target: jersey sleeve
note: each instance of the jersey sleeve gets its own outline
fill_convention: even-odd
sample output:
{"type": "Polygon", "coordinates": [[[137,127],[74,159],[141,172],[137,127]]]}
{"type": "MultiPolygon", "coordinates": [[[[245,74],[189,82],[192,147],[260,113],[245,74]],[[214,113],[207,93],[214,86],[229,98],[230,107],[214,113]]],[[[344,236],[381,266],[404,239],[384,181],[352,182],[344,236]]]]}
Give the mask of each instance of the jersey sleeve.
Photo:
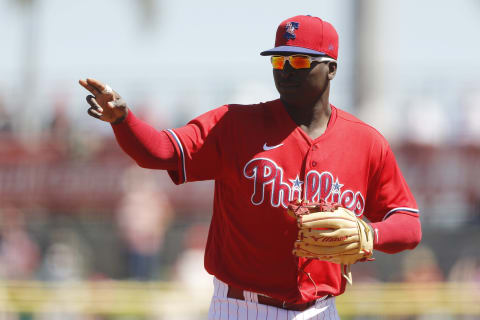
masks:
{"type": "Polygon", "coordinates": [[[176,170],[168,170],[169,175],[175,184],[181,184],[187,182],[207,180],[215,179],[220,174],[221,168],[222,151],[220,147],[221,143],[221,138],[228,126],[226,116],[229,107],[226,105],[207,112],[192,120],[185,126],[179,128],[166,130],[170,139],[172,142],[178,155],[178,165],[176,170]]]}
{"type": "Polygon", "coordinates": [[[394,213],[403,213],[418,216],[419,211],[415,200],[403,176],[390,147],[385,140],[377,152],[372,153],[376,154],[375,159],[379,159],[375,166],[374,172],[368,187],[365,211],[365,216],[372,222],[376,222],[384,220],[394,213]]]}

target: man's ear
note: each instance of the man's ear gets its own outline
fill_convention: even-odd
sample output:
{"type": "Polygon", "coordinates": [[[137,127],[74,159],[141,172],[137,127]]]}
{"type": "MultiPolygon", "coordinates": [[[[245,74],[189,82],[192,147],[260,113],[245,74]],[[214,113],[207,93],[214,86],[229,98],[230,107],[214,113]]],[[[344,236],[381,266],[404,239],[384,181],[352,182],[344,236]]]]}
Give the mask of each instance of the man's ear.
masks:
{"type": "Polygon", "coordinates": [[[337,68],[337,62],[332,62],[334,61],[330,62],[329,61],[328,66],[329,70],[328,77],[329,80],[333,80],[336,74],[337,68]]]}

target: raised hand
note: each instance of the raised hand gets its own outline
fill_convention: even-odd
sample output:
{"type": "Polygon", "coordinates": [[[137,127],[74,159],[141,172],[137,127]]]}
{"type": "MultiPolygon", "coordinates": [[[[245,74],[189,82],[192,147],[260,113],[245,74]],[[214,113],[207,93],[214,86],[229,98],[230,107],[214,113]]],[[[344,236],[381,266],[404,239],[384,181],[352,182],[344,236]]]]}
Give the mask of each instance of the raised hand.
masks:
{"type": "Polygon", "coordinates": [[[85,80],[79,80],[79,84],[92,94],[85,97],[90,107],[87,112],[91,116],[104,121],[112,123],[120,123],[126,118],[128,111],[126,103],[120,96],[107,85],[95,79],[89,78],[85,80]]]}

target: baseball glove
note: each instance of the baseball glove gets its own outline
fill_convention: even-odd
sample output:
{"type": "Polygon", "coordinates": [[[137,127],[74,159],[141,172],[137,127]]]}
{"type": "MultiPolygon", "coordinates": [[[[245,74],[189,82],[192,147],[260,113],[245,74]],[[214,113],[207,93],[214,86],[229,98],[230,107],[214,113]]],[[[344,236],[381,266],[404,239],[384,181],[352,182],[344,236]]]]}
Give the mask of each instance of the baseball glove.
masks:
{"type": "Polygon", "coordinates": [[[359,218],[351,211],[335,203],[330,203],[323,201],[316,203],[301,203],[303,202],[290,203],[288,211],[291,216],[297,219],[297,223],[299,230],[297,239],[294,245],[293,253],[299,257],[312,258],[332,262],[341,265],[342,274],[351,285],[352,279],[350,265],[360,261],[375,260],[371,258],[373,251],[373,233],[369,225],[359,218]]]}

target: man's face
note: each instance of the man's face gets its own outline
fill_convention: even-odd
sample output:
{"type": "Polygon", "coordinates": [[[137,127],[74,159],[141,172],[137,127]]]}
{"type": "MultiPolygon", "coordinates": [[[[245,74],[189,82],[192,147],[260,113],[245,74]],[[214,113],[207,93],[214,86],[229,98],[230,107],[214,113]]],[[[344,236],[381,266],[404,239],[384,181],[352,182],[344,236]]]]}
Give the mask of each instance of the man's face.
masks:
{"type": "Polygon", "coordinates": [[[320,62],[312,61],[310,69],[294,69],[287,60],[282,70],[273,69],[273,75],[276,87],[282,100],[293,105],[303,104],[308,105],[317,101],[323,94],[328,86],[330,80],[334,77],[336,69],[336,62],[320,62]],[[330,64],[335,64],[334,66],[330,66],[330,64]]]}

